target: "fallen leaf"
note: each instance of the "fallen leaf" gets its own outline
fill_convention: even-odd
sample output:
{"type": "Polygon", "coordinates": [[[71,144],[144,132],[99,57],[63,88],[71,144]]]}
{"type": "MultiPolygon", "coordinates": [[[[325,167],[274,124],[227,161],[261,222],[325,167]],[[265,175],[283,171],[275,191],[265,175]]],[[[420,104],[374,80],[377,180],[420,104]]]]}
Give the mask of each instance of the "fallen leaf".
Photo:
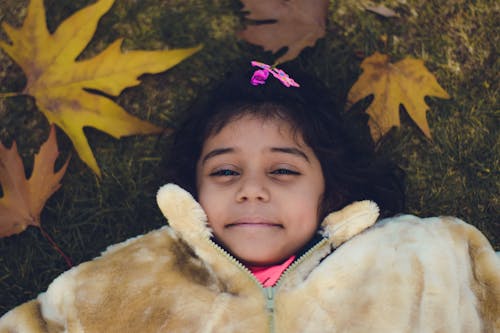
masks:
{"type": "Polygon", "coordinates": [[[377,14],[384,17],[389,18],[393,17],[397,17],[399,16],[396,12],[391,9],[390,9],[383,5],[376,5],[378,6],[371,5],[373,6],[368,6],[364,7],[369,11],[377,14]]]}
{"type": "Polygon", "coordinates": [[[58,171],[54,173],[54,164],[59,154],[57,146],[55,128],[52,124],[48,139],[41,147],[39,153],[35,155],[33,170],[29,180],[26,180],[23,163],[17,151],[17,147],[15,141],[9,150],[0,143],[0,182],[3,192],[3,197],[0,198],[0,237],[5,237],[17,234],[23,231],[30,225],[40,227],[40,214],[46,202],[51,195],[59,189],[60,185],[60,181],[64,174],[69,162],[69,158],[62,167],[58,171]]]}
{"type": "Polygon", "coordinates": [[[425,67],[423,61],[418,59],[406,58],[394,64],[390,63],[387,55],[376,52],[361,63],[363,72],[348,93],[348,107],[366,97],[373,94],[374,98],[367,110],[370,117],[368,122],[372,138],[376,142],[394,126],[400,126],[399,107],[402,104],[412,119],[427,137],[432,138],[426,118],[426,113],[429,108],[424,99],[425,96],[433,96],[448,99],[449,95],[439,84],[434,76],[425,67]]]}
{"type": "Polygon", "coordinates": [[[86,89],[96,90],[108,95],[117,96],[126,88],[140,84],[138,77],[145,73],[157,73],[165,71],[199,50],[200,47],[173,50],[121,52],[122,39],[117,40],[101,53],[90,60],[74,61],[88,44],[96,30],[99,19],[110,9],[115,0],[101,0],[80,10],[61,23],[54,33],[50,34],[47,28],[43,0],[31,0],[25,20],[21,28],[16,28],[4,23],[3,27],[13,44],[0,41],[0,45],[21,67],[27,77],[27,84],[22,93],[34,96],[37,106],[50,122],[58,125],[70,138],[80,157],[98,176],[102,175],[84,133],[83,128],[87,126],[93,127],[109,134],[116,138],[129,135],[159,133],[161,128],[129,114],[121,107],[105,96],[92,92],[86,89]]]}
{"type": "Polygon", "coordinates": [[[294,59],[305,47],[314,46],[318,38],[324,37],[328,5],[328,0],[242,0],[244,7],[242,10],[250,13],[245,17],[250,20],[256,21],[257,24],[247,25],[246,29],[238,34],[247,42],[261,46],[267,51],[275,53],[284,47],[288,47],[287,52],[282,56],[276,60],[276,64],[282,63],[294,59]]]}

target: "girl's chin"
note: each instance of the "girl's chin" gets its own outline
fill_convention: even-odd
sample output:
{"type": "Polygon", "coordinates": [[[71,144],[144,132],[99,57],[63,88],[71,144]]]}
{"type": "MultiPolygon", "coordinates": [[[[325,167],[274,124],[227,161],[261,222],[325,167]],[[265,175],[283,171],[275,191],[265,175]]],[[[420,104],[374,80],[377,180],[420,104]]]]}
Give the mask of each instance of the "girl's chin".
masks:
{"type": "Polygon", "coordinates": [[[294,250],[281,241],[279,235],[272,237],[265,235],[267,237],[250,237],[231,237],[227,243],[220,242],[221,245],[231,254],[241,262],[249,266],[270,266],[282,263],[287,260],[290,256],[294,254],[294,250]]]}

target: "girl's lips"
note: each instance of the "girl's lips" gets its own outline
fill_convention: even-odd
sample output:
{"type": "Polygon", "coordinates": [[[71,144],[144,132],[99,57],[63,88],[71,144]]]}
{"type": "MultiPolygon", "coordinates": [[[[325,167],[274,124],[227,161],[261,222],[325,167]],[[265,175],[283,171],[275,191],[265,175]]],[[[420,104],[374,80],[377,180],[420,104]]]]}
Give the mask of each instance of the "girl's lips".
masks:
{"type": "Polygon", "coordinates": [[[233,227],[278,227],[283,228],[283,225],[264,219],[258,218],[241,218],[234,222],[226,225],[226,228],[233,227]]]}
{"type": "Polygon", "coordinates": [[[278,227],[282,228],[283,226],[279,224],[269,223],[251,223],[244,222],[240,223],[235,223],[229,224],[225,227],[227,228],[232,227],[278,227]]]}

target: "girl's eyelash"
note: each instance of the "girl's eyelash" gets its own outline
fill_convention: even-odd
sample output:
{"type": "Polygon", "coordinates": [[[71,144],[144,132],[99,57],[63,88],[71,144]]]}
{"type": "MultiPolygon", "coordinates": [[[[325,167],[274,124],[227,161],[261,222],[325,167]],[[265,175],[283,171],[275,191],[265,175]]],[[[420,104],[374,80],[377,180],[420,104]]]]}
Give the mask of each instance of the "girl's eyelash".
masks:
{"type": "Polygon", "coordinates": [[[234,176],[239,175],[239,173],[233,170],[227,169],[220,169],[222,170],[217,170],[209,174],[211,176],[234,176]]]}
{"type": "MultiPolygon", "coordinates": [[[[217,170],[210,173],[209,176],[220,177],[238,176],[240,173],[234,170],[228,169],[219,169],[221,170],[217,170]]],[[[279,168],[271,171],[270,174],[275,175],[300,175],[300,172],[295,171],[290,169],[283,168],[279,168]]]]}
{"type": "Polygon", "coordinates": [[[271,173],[271,174],[278,175],[300,175],[300,173],[296,171],[284,168],[278,168],[280,169],[273,170],[271,173]]]}

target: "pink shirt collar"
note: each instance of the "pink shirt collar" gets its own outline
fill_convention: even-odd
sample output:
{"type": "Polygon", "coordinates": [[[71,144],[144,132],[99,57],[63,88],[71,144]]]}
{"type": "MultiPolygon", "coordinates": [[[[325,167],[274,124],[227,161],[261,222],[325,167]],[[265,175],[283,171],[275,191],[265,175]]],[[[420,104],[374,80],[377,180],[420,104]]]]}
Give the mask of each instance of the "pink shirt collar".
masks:
{"type": "Polygon", "coordinates": [[[257,279],[264,287],[269,287],[274,285],[279,279],[284,271],[288,268],[295,258],[295,255],[293,255],[282,263],[277,265],[271,266],[247,266],[247,267],[257,279]]]}

